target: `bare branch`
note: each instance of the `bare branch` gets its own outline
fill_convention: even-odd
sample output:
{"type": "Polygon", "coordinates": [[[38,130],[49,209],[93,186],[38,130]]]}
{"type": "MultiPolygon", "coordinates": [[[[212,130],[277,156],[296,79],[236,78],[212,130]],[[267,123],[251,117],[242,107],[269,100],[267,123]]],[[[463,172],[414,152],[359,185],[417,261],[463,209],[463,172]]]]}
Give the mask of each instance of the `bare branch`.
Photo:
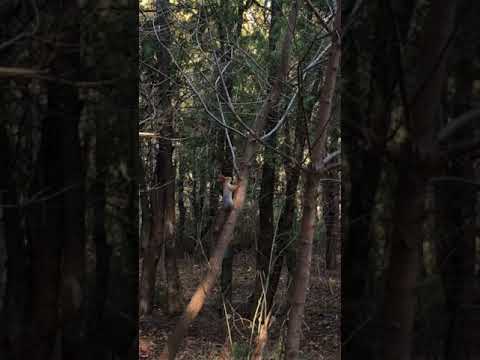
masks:
{"type": "Polygon", "coordinates": [[[480,118],[480,109],[473,109],[452,120],[439,132],[438,139],[439,142],[444,142],[451,138],[454,135],[463,128],[464,128],[471,122],[480,118]]]}
{"type": "Polygon", "coordinates": [[[154,31],[157,39],[161,46],[170,54],[172,61],[175,65],[180,73],[185,79],[187,83],[192,90],[198,98],[208,115],[218,124],[223,127],[227,127],[230,130],[234,132],[242,137],[246,136],[240,131],[230,126],[226,125],[213,114],[202,97],[198,90],[196,89],[191,80],[184,72],[178,63],[168,47],[164,45],[159,36],[156,29],[155,22],[155,18],[152,19],[153,27],[154,31]]]}
{"type": "Polygon", "coordinates": [[[316,17],[319,21],[321,25],[327,32],[327,33],[331,33],[332,31],[329,27],[324,18],[320,12],[315,6],[312,2],[311,0],[305,0],[306,3],[308,7],[312,10],[316,17]]]}
{"type": "Polygon", "coordinates": [[[35,77],[46,72],[36,69],[24,68],[16,67],[0,67],[0,77],[35,77]]]}

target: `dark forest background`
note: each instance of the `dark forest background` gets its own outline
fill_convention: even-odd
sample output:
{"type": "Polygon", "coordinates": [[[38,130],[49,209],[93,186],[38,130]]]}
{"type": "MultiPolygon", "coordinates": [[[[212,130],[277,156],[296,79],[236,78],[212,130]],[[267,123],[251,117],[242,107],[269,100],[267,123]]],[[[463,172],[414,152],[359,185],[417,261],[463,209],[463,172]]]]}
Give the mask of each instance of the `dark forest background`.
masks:
{"type": "Polygon", "coordinates": [[[480,181],[479,162],[480,137],[479,78],[480,35],[478,31],[480,4],[476,1],[344,1],[344,15],[355,13],[343,26],[345,33],[342,49],[342,143],[343,147],[342,210],[343,255],[342,260],[342,359],[475,359],[480,357],[480,276],[479,210],[478,193],[480,181]]]}
{"type": "Polygon", "coordinates": [[[138,267],[138,187],[137,183],[138,131],[138,6],[135,0],[112,4],[108,2],[51,1],[34,0],[30,1],[3,1],[0,5],[0,324],[0,359],[137,359],[138,267]]]}

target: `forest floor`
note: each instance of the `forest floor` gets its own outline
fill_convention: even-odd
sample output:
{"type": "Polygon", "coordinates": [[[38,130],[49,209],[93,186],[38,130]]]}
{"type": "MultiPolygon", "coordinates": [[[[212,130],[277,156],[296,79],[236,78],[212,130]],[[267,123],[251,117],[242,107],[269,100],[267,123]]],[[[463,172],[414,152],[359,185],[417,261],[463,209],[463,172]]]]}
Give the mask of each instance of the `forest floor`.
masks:
{"type": "MultiPolygon", "coordinates": [[[[244,317],[247,299],[253,290],[255,274],[255,259],[252,251],[244,251],[235,255],[233,278],[233,308],[237,309],[234,313],[229,309],[229,323],[225,320],[218,282],[203,309],[188,331],[187,337],[183,343],[177,358],[183,360],[244,360],[248,359],[248,351],[253,348],[251,341],[251,322],[244,317]]],[[[300,360],[340,360],[340,272],[326,271],[315,255],[312,260],[311,284],[306,304],[300,360]]],[[[178,318],[165,316],[160,309],[156,308],[153,315],[140,318],[140,360],[156,360],[165,345],[168,334],[173,330],[178,318]]],[[[188,302],[204,273],[205,265],[191,259],[182,259],[178,264],[185,297],[188,302]]],[[[268,342],[264,352],[264,360],[276,360],[281,346],[282,333],[286,330],[285,316],[278,315],[270,327],[268,342]]],[[[286,300],[286,272],[283,271],[276,298],[280,303],[280,309],[286,300]]]]}

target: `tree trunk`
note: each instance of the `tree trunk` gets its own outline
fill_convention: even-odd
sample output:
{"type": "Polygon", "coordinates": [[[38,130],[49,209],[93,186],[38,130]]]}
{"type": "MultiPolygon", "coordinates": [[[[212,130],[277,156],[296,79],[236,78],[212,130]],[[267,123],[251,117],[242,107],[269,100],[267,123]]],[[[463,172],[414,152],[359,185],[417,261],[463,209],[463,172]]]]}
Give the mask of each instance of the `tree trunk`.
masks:
{"type": "MultiPolygon", "coordinates": [[[[339,201],[339,187],[337,182],[332,180],[333,181],[325,181],[322,186],[324,198],[323,217],[326,228],[326,248],[325,255],[326,269],[333,270],[337,268],[337,244],[340,237],[340,232],[339,201]]],[[[336,171],[331,171],[326,177],[337,180],[336,171]]]]}
{"type": "MultiPolygon", "coordinates": [[[[95,344],[94,340],[100,331],[106,304],[108,292],[108,284],[110,276],[110,260],[112,251],[112,247],[107,243],[106,222],[106,184],[108,156],[106,146],[108,143],[106,139],[106,131],[101,117],[97,117],[96,130],[95,163],[96,171],[92,191],[94,222],[93,227],[93,238],[95,245],[95,284],[93,293],[92,308],[90,311],[89,334],[89,341],[95,344]]],[[[99,346],[95,346],[92,350],[98,357],[101,357],[97,351],[101,351],[99,346]]]]}
{"type": "Polygon", "coordinates": [[[3,325],[0,331],[0,355],[5,358],[22,359],[25,350],[27,318],[30,305],[30,287],[28,277],[29,270],[28,265],[28,253],[25,241],[25,232],[21,225],[22,217],[18,205],[19,205],[17,187],[14,180],[14,167],[12,154],[10,150],[9,138],[2,123],[0,127],[0,169],[4,176],[0,177],[0,187],[4,192],[2,198],[2,204],[14,205],[3,209],[4,230],[6,251],[6,267],[7,273],[5,294],[0,316],[3,325]]]}
{"type": "MultiPolygon", "coordinates": [[[[283,208],[278,221],[277,237],[273,257],[271,276],[270,281],[270,285],[267,292],[267,304],[273,305],[274,297],[278,287],[284,260],[285,260],[289,274],[293,276],[295,264],[295,250],[292,237],[293,234],[292,229],[296,220],[297,202],[297,192],[301,168],[298,166],[292,166],[289,161],[285,161],[286,183],[283,208]]],[[[306,108],[304,103],[303,88],[301,83],[299,90],[297,112],[295,120],[295,126],[293,146],[294,157],[297,163],[301,163],[303,159],[304,150],[307,130],[304,123],[309,123],[312,115],[314,104],[306,108]]],[[[313,93],[319,95],[318,91],[320,82],[313,84],[313,93]]],[[[289,142],[289,129],[285,127],[287,145],[289,142]]]]}
{"type": "Polygon", "coordinates": [[[84,358],[81,351],[85,340],[83,323],[84,309],[84,300],[86,296],[85,285],[86,250],[85,245],[86,241],[85,226],[85,207],[84,172],[79,135],[78,123],[80,111],[77,118],[70,122],[65,121],[65,129],[64,140],[65,154],[63,167],[65,174],[65,186],[72,188],[65,193],[64,210],[64,221],[65,230],[64,249],[62,263],[62,290],[61,309],[63,328],[63,341],[62,346],[63,358],[76,359],[84,358]]]}
{"type": "Polygon", "coordinates": [[[186,220],[187,215],[186,211],[185,200],[185,187],[184,183],[186,175],[187,169],[186,159],[182,156],[179,160],[179,164],[178,169],[179,175],[177,181],[177,191],[178,195],[177,199],[179,215],[177,226],[176,240],[177,248],[181,249],[183,253],[186,251],[190,252],[194,249],[189,242],[187,245],[185,236],[186,220]]]}
{"type": "Polygon", "coordinates": [[[92,95],[91,109],[95,120],[96,133],[95,146],[95,177],[92,190],[95,252],[95,274],[91,315],[89,327],[90,358],[111,358],[126,359],[129,350],[137,335],[138,307],[138,249],[139,245],[138,192],[137,180],[138,172],[138,115],[136,111],[138,100],[138,77],[134,62],[138,53],[138,14],[133,1],[113,6],[113,2],[107,1],[100,3],[89,3],[88,31],[85,31],[82,44],[87,55],[88,78],[95,86],[87,92],[92,95]],[[116,79],[112,85],[96,86],[106,79],[116,79]]]}
{"type": "Polygon", "coordinates": [[[146,187],[145,175],[146,176],[144,163],[143,159],[139,155],[139,167],[138,182],[140,189],[140,197],[141,219],[140,244],[140,258],[143,258],[145,248],[147,246],[152,224],[152,220],[149,197],[146,187]]]}
{"type": "MultiPolygon", "coordinates": [[[[342,96],[342,150],[345,167],[342,171],[342,260],[341,268],[342,276],[342,356],[347,359],[373,358],[372,323],[366,319],[371,315],[366,305],[369,301],[367,287],[369,276],[372,242],[371,229],[372,218],[375,208],[375,199],[380,182],[385,145],[391,123],[391,109],[401,68],[397,59],[401,59],[399,47],[407,35],[414,6],[414,1],[399,0],[386,2],[376,1],[368,3],[368,11],[363,20],[352,26],[343,42],[342,72],[344,84],[342,96]],[[365,75],[370,69],[371,87],[367,96],[361,84],[367,82],[365,75]],[[370,49],[369,35],[377,40],[370,49]],[[366,55],[369,61],[366,65],[363,60],[366,55]],[[374,24],[366,19],[375,18],[374,24]]],[[[345,7],[354,4],[344,2],[345,7]]],[[[343,11],[349,13],[352,8],[343,11]]]]}
{"type": "MultiPolygon", "coordinates": [[[[170,141],[160,146],[160,153],[164,152],[165,160],[160,162],[164,170],[164,184],[166,184],[164,194],[164,208],[159,210],[163,211],[163,241],[165,242],[166,256],[167,292],[167,310],[169,314],[173,314],[180,313],[184,306],[184,301],[183,292],[179,276],[177,264],[177,259],[175,226],[175,169],[173,163],[173,147],[170,141]]],[[[167,137],[173,137],[173,129],[170,128],[167,132],[167,137]]]]}
{"type": "MultiPolygon", "coordinates": [[[[55,82],[48,85],[48,115],[43,121],[41,146],[36,171],[36,180],[32,190],[32,197],[43,191],[44,198],[32,207],[27,216],[27,221],[31,243],[32,289],[32,337],[29,345],[33,359],[46,359],[52,356],[57,345],[56,338],[61,336],[63,355],[79,354],[82,348],[79,344],[82,340],[80,335],[83,331],[81,320],[83,281],[84,283],[84,237],[83,172],[81,163],[78,127],[81,110],[78,88],[70,85],[55,82]],[[62,310],[61,316],[59,310],[60,305],[62,310]]],[[[57,46],[54,52],[55,56],[51,65],[51,71],[56,77],[71,81],[78,81],[80,65],[79,49],[80,45],[79,20],[76,15],[78,8],[75,0],[60,5],[52,4],[47,10],[49,15],[56,17],[60,14],[69,20],[61,23],[57,36],[60,43],[74,44],[74,47],[57,46]]]]}
{"type": "Polygon", "coordinates": [[[323,159],[325,152],[325,141],[328,122],[331,114],[338,70],[340,63],[341,46],[339,34],[341,27],[341,1],[338,0],[334,28],[332,32],[332,46],[330,52],[329,62],[326,70],[325,81],[320,97],[320,106],[315,118],[316,127],[311,158],[311,164],[307,170],[305,178],[305,184],[303,196],[303,209],[300,232],[297,248],[296,262],[290,302],[290,308],[286,344],[286,358],[294,360],[298,358],[305,303],[309,282],[312,251],[319,182],[319,177],[324,168],[323,159]]]}
{"type": "MultiPolygon", "coordinates": [[[[219,274],[224,255],[231,241],[238,217],[244,205],[247,189],[250,166],[256,153],[258,142],[253,135],[249,135],[244,152],[243,157],[240,163],[240,169],[238,188],[235,193],[234,206],[229,212],[224,225],[220,233],[216,247],[210,259],[208,271],[194,293],[182,316],[178,322],[174,331],[169,337],[168,342],[159,358],[163,360],[167,359],[171,360],[175,358],[176,354],[189,326],[199,313],[219,274]]],[[[259,136],[265,127],[267,121],[267,117],[271,110],[272,104],[277,103],[281,93],[281,85],[286,77],[288,69],[290,50],[294,31],[295,31],[298,8],[297,0],[295,1],[288,18],[288,28],[283,41],[277,76],[272,84],[271,91],[261,108],[259,113],[256,118],[253,129],[255,136],[259,136]]]]}
{"type": "Polygon", "coordinates": [[[175,171],[173,165],[173,146],[169,138],[173,138],[173,111],[171,103],[171,83],[169,79],[171,58],[167,49],[170,45],[171,39],[168,23],[169,0],[157,0],[156,5],[157,24],[162,30],[159,35],[161,43],[158,52],[158,64],[161,70],[159,74],[162,87],[157,89],[157,106],[160,111],[159,124],[160,130],[165,138],[160,138],[155,167],[155,183],[158,188],[151,193],[152,215],[152,226],[146,253],[144,257],[140,290],[140,314],[150,314],[153,310],[157,269],[163,246],[165,247],[165,263],[167,283],[166,288],[166,303],[163,309],[168,313],[174,313],[181,310],[183,300],[176,262],[175,235],[175,171]]]}
{"type": "MultiPolygon", "coordinates": [[[[250,312],[253,317],[257,308],[263,297],[264,304],[261,306],[269,310],[272,304],[266,302],[266,295],[270,288],[270,279],[272,268],[274,239],[274,211],[273,204],[275,192],[276,180],[276,173],[275,152],[269,147],[265,147],[263,154],[262,176],[259,200],[259,227],[258,240],[256,250],[256,275],[254,291],[251,301],[250,312]]],[[[275,0],[271,0],[271,15],[269,35],[269,53],[274,54],[280,31],[278,21],[281,14],[281,1],[275,0]]],[[[278,104],[272,104],[272,111],[268,116],[267,128],[269,130],[273,128],[278,120],[278,104]]],[[[273,149],[276,145],[276,134],[274,134],[266,141],[273,149]]],[[[274,63],[270,63],[270,68],[274,71],[274,63]]]]}
{"type": "MultiPolygon", "coordinates": [[[[437,263],[443,265],[440,269],[442,277],[449,320],[447,336],[445,343],[445,360],[459,359],[466,360],[478,355],[470,344],[471,330],[475,317],[471,307],[474,301],[475,283],[475,220],[476,191],[473,187],[448,182],[438,184],[436,188],[437,202],[438,230],[436,237],[437,263]]],[[[455,91],[453,102],[453,116],[456,117],[470,110],[471,106],[474,74],[474,68],[470,58],[462,58],[456,66],[455,91]]],[[[461,157],[452,157],[448,162],[449,166],[447,175],[467,179],[475,178],[473,159],[468,156],[461,157]]],[[[458,140],[467,139],[476,130],[472,127],[468,127],[454,139],[458,140]]]]}
{"type": "Polygon", "coordinates": [[[413,328],[416,298],[415,290],[420,261],[420,250],[424,235],[425,200],[428,179],[438,172],[438,156],[436,144],[437,117],[446,71],[446,61],[445,48],[452,33],[456,6],[456,2],[441,3],[435,2],[431,5],[418,50],[419,54],[417,62],[416,83],[415,93],[410,94],[411,104],[406,125],[409,136],[397,161],[398,180],[393,217],[394,221],[391,243],[391,251],[385,286],[384,309],[384,323],[383,360],[407,360],[411,358],[413,342],[413,328]]]}

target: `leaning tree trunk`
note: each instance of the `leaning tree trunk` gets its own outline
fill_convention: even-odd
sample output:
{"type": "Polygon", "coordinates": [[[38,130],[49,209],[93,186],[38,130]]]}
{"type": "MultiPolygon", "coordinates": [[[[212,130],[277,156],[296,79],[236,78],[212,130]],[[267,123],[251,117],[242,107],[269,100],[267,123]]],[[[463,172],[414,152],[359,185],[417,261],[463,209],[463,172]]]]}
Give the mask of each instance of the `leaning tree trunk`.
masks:
{"type": "Polygon", "coordinates": [[[163,360],[171,360],[175,358],[176,354],[189,326],[199,313],[219,274],[224,255],[231,241],[238,217],[244,205],[247,191],[248,180],[251,164],[254,160],[258,144],[256,137],[260,136],[264,128],[267,121],[267,117],[271,110],[271,104],[277,103],[281,93],[282,83],[286,77],[288,69],[290,50],[298,12],[298,2],[295,1],[290,12],[288,19],[288,29],[283,40],[282,48],[280,56],[277,76],[272,84],[271,91],[267,98],[263,104],[253,126],[253,134],[249,135],[247,141],[242,159],[240,163],[238,188],[235,193],[234,205],[227,215],[225,223],[219,235],[217,244],[209,261],[209,269],[194,293],[182,316],[178,322],[173,333],[169,337],[168,342],[159,358],[163,360]]]}
{"type": "Polygon", "coordinates": [[[319,177],[324,169],[323,157],[325,152],[325,142],[320,139],[325,139],[327,126],[331,113],[341,52],[340,34],[341,20],[341,1],[338,0],[334,28],[332,34],[332,47],[330,53],[329,62],[326,70],[325,81],[320,97],[320,106],[316,118],[315,144],[312,150],[311,164],[306,170],[305,183],[303,195],[303,211],[297,248],[296,261],[290,303],[291,304],[288,325],[286,344],[286,359],[298,359],[302,323],[309,280],[316,212],[319,181],[319,177]]]}

